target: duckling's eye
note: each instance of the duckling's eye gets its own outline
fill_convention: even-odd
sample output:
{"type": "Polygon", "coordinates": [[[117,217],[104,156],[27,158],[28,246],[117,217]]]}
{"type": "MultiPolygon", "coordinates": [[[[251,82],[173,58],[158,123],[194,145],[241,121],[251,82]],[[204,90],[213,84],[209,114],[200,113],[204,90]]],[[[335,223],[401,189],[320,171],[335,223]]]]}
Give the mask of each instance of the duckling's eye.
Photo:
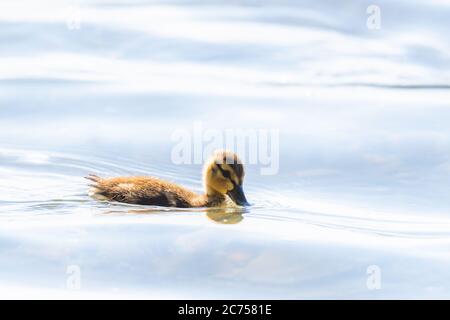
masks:
{"type": "Polygon", "coordinates": [[[231,177],[230,172],[229,172],[225,170],[223,170],[222,173],[224,177],[229,179],[231,177]]]}

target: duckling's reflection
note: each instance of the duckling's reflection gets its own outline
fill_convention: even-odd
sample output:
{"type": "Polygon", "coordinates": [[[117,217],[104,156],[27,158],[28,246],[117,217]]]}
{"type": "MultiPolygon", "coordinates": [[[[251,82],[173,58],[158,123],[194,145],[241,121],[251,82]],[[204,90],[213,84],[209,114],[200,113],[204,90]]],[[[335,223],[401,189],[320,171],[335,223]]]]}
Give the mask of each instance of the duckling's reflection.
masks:
{"type": "Polygon", "coordinates": [[[212,209],[206,210],[206,213],[207,217],[217,223],[224,224],[236,224],[242,222],[244,218],[243,214],[246,212],[246,208],[215,208],[217,209],[212,209]]]}
{"type": "MultiPolygon", "coordinates": [[[[236,224],[241,222],[244,218],[244,213],[248,212],[248,209],[243,207],[225,207],[221,208],[206,208],[198,210],[185,210],[179,209],[171,211],[172,210],[161,210],[161,208],[157,208],[135,209],[128,210],[125,212],[132,214],[163,214],[167,212],[205,212],[207,217],[211,220],[217,223],[224,224],[236,224]]],[[[114,210],[110,210],[104,213],[106,214],[123,213],[125,211],[114,210]]]]}

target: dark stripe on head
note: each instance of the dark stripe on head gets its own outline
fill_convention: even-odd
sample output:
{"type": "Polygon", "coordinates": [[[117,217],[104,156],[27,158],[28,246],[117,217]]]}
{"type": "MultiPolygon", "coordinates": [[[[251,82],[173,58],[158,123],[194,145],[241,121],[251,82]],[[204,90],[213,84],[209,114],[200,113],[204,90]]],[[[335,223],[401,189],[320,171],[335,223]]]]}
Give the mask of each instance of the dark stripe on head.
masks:
{"type": "Polygon", "coordinates": [[[224,169],[222,167],[220,164],[216,164],[219,169],[224,177],[228,179],[232,182],[233,186],[236,187],[236,183],[235,182],[231,177],[231,173],[224,169]]]}

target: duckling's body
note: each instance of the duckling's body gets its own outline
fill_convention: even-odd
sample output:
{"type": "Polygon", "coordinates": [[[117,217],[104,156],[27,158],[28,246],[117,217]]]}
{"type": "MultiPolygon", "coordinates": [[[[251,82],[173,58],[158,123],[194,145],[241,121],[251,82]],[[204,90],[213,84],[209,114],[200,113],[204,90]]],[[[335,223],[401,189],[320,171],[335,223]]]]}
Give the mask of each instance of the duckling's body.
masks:
{"type": "Polygon", "coordinates": [[[228,195],[237,205],[248,205],[242,190],[243,175],[244,176],[243,166],[238,157],[234,153],[226,151],[217,151],[205,166],[204,173],[204,178],[205,194],[198,194],[183,187],[176,184],[153,177],[121,177],[105,179],[92,174],[86,178],[94,182],[91,186],[90,195],[95,198],[100,199],[135,204],[185,208],[204,207],[214,207],[228,204],[228,195]]]}
{"type": "Polygon", "coordinates": [[[193,207],[208,207],[217,206],[226,201],[225,196],[208,197],[205,195],[201,195],[196,193],[176,184],[153,177],[122,177],[106,179],[91,175],[87,178],[97,183],[91,188],[90,195],[96,198],[133,204],[148,205],[154,205],[172,207],[188,208],[193,207]]]}

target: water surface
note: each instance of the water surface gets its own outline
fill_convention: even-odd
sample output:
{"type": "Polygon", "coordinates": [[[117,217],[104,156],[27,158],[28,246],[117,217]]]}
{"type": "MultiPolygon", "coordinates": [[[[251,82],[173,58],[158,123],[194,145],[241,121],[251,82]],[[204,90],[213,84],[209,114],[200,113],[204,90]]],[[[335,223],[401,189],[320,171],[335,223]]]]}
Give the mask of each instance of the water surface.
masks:
{"type": "Polygon", "coordinates": [[[162,1],[39,1],[0,3],[0,298],[65,298],[448,298],[450,293],[450,202],[449,198],[450,156],[450,79],[449,4],[444,1],[378,1],[382,16],[381,30],[367,29],[366,1],[325,1],[162,1]],[[152,175],[174,181],[201,193],[201,164],[175,165],[171,159],[173,131],[182,129],[191,133],[198,122],[206,129],[279,129],[279,171],[274,175],[261,175],[261,164],[248,164],[245,185],[247,197],[253,205],[243,213],[197,210],[178,210],[100,202],[88,198],[85,177],[89,172],[105,176],[152,175]],[[368,267],[377,266],[381,272],[381,289],[370,291],[368,267]],[[78,266],[81,273],[80,291],[67,286],[70,266],[78,266]]]}

